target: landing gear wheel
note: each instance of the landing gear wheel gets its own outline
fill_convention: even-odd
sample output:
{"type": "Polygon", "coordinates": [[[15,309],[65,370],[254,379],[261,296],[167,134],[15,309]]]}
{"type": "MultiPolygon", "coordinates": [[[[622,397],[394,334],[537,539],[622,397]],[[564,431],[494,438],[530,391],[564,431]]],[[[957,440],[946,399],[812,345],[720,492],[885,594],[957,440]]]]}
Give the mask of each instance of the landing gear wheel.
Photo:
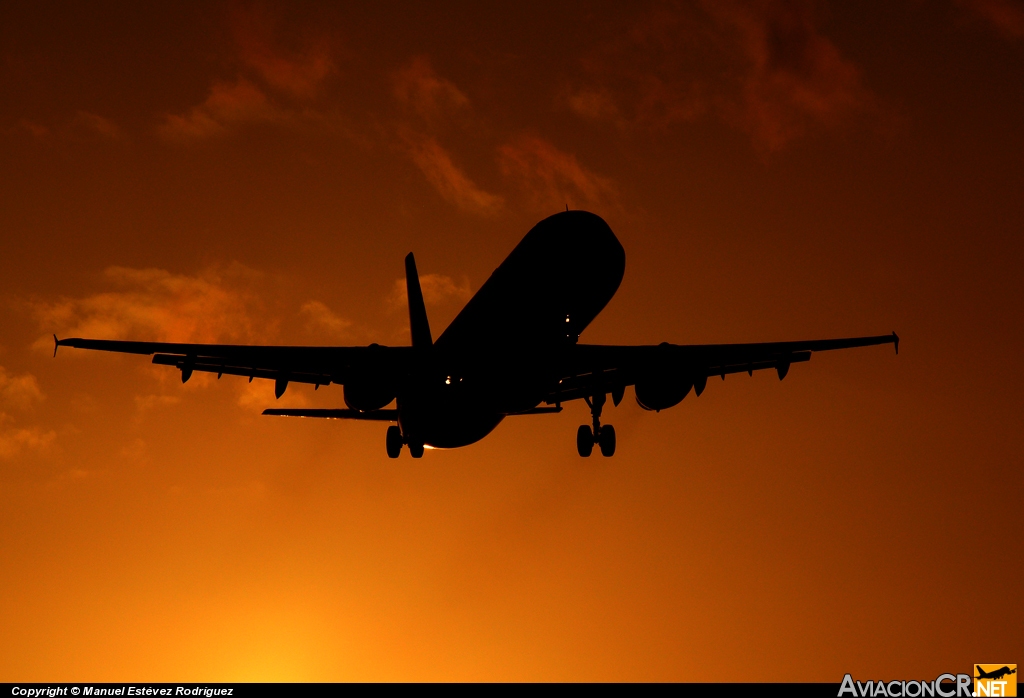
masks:
{"type": "Polygon", "coordinates": [[[616,434],[613,426],[604,424],[601,428],[598,438],[601,452],[604,457],[610,457],[614,454],[616,446],[616,434]]]}
{"type": "Polygon", "coordinates": [[[593,451],[594,441],[593,434],[590,427],[586,425],[582,425],[578,428],[576,441],[578,452],[581,457],[589,457],[593,451]]]}
{"type": "Polygon", "coordinates": [[[403,445],[403,441],[399,426],[391,426],[387,428],[386,439],[386,449],[388,457],[394,459],[399,457],[403,445]]]}
{"type": "Polygon", "coordinates": [[[420,442],[413,442],[409,444],[409,450],[412,457],[417,459],[422,457],[424,453],[424,445],[420,442]]]}

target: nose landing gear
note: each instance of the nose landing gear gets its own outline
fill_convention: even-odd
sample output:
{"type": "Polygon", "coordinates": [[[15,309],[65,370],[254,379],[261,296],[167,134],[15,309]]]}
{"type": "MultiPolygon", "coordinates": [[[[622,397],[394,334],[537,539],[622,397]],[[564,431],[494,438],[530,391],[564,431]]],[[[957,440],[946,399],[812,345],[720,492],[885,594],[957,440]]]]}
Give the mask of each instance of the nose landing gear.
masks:
{"type": "Polygon", "coordinates": [[[588,457],[592,454],[594,445],[599,445],[601,454],[606,457],[610,457],[614,454],[616,446],[616,435],[613,425],[600,425],[600,416],[607,396],[602,393],[586,399],[587,403],[590,407],[593,420],[593,428],[582,424],[577,431],[577,449],[580,457],[588,457]]]}

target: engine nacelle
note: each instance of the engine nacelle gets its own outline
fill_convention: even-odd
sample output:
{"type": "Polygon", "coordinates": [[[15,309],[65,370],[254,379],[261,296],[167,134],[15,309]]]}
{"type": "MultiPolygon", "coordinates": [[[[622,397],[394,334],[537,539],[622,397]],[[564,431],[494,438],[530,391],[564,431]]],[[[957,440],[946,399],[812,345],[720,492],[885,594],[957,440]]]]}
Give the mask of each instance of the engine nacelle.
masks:
{"type": "Polygon", "coordinates": [[[678,376],[664,375],[644,379],[635,383],[635,392],[636,400],[640,407],[649,411],[658,411],[672,407],[680,403],[692,389],[694,383],[691,379],[678,376]]]}
{"type": "Polygon", "coordinates": [[[694,386],[693,377],[682,372],[678,365],[678,361],[671,354],[669,345],[664,343],[658,347],[657,352],[647,369],[638,379],[635,384],[635,396],[640,407],[649,411],[658,411],[672,407],[682,401],[694,386]]]}
{"type": "Polygon", "coordinates": [[[358,380],[344,383],[344,400],[347,406],[351,409],[363,412],[374,411],[385,407],[395,399],[397,391],[384,381],[375,381],[358,380]]]}

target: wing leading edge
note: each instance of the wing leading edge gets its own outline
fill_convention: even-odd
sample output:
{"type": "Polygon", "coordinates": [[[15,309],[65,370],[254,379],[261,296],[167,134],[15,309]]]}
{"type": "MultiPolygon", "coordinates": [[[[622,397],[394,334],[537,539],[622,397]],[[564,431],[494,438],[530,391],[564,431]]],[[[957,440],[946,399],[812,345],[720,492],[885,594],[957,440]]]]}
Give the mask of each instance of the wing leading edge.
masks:
{"type": "Polygon", "coordinates": [[[544,400],[549,404],[590,397],[597,391],[605,391],[620,396],[623,389],[647,378],[656,379],[666,373],[684,376],[700,386],[699,393],[708,377],[761,370],[775,368],[781,380],[786,376],[791,364],[809,361],[813,352],[893,344],[898,355],[899,337],[894,331],[891,335],[786,342],[702,345],[676,345],[665,343],[657,345],[622,346],[578,344],[572,347],[559,384],[544,400]]]}
{"type": "Polygon", "coordinates": [[[55,336],[55,350],[62,346],[85,349],[153,356],[153,363],[176,367],[181,371],[182,381],[186,382],[194,371],[243,376],[275,380],[279,396],[290,381],[317,385],[344,384],[353,376],[378,369],[400,372],[407,369],[411,361],[411,347],[390,347],[375,345],[352,347],[276,346],[167,343],[70,338],[58,340],[55,336]]]}

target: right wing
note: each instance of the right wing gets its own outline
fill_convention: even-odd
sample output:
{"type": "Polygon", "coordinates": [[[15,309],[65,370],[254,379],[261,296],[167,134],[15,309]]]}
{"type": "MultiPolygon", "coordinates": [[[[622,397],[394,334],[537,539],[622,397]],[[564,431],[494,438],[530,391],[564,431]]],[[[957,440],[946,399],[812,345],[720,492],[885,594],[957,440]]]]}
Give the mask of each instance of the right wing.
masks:
{"type": "Polygon", "coordinates": [[[607,390],[619,395],[626,386],[633,385],[647,377],[658,381],[666,371],[684,376],[701,385],[709,377],[760,370],[775,369],[782,380],[787,374],[791,364],[809,361],[813,352],[892,344],[898,353],[899,338],[895,332],[889,335],[782,342],[704,345],[676,345],[670,344],[630,346],[593,345],[579,344],[571,347],[557,387],[544,400],[549,404],[590,397],[597,391],[607,390]]]}

